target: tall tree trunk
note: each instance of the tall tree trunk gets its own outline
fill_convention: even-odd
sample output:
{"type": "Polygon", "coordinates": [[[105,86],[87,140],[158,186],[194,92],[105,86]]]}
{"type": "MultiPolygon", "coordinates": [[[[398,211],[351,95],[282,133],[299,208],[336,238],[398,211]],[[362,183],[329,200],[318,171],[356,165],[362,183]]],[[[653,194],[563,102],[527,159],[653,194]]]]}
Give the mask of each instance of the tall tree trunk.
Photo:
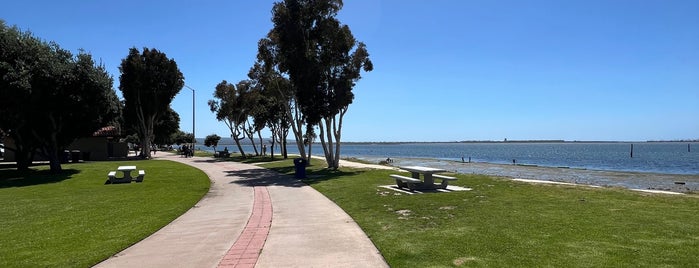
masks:
{"type": "Polygon", "coordinates": [[[284,156],[284,159],[288,159],[288,155],[287,140],[289,132],[289,128],[283,128],[281,134],[282,132],[282,140],[284,156]]]}
{"type": "Polygon", "coordinates": [[[140,141],[141,148],[141,153],[143,156],[143,158],[150,158],[150,145],[153,138],[153,127],[155,119],[157,115],[153,115],[146,117],[143,112],[141,108],[137,110],[137,115],[139,119],[138,129],[138,134],[140,141]]]}
{"type": "Polygon", "coordinates": [[[264,144],[265,145],[261,134],[261,130],[259,130],[257,131],[260,147],[260,152],[261,150],[263,155],[267,154],[266,153],[264,149],[263,151],[264,148],[264,144]]]}
{"type": "Polygon", "coordinates": [[[309,141],[308,150],[308,158],[306,162],[306,165],[310,165],[311,160],[312,156],[312,143],[313,142],[309,141]]]}
{"type": "Polygon", "coordinates": [[[239,125],[235,127],[235,132],[234,130],[233,138],[237,146],[239,151],[241,154],[243,159],[246,159],[247,157],[241,145],[240,141],[244,139],[245,137],[243,130],[240,129],[241,125],[240,127],[239,125]]]}
{"type": "MultiPolygon", "coordinates": [[[[303,135],[302,130],[303,124],[303,120],[300,115],[300,112],[296,106],[292,112],[291,104],[285,103],[287,111],[287,117],[290,123],[295,139],[298,150],[301,158],[307,159],[307,156],[305,151],[305,147],[303,143],[303,135]]],[[[286,137],[282,140],[280,140],[286,148],[286,137]]],[[[287,157],[286,153],[284,153],[285,160],[287,157]]]]}
{"type": "Polygon", "coordinates": [[[256,146],[254,139],[254,131],[250,123],[249,124],[249,120],[246,120],[245,123],[244,128],[244,132],[250,141],[254,150],[256,156],[259,156],[259,153],[256,146]]]}
{"type": "Polygon", "coordinates": [[[50,137],[48,143],[46,147],[42,148],[43,154],[45,154],[49,161],[50,171],[51,173],[56,174],[61,173],[62,169],[59,157],[59,149],[57,143],[56,137],[56,133],[53,133],[50,137]]]}
{"type": "Polygon", "coordinates": [[[335,169],[339,168],[340,154],[341,145],[342,125],[344,116],[347,110],[346,108],[341,110],[337,124],[336,125],[334,120],[333,129],[333,133],[335,137],[335,142],[336,146],[334,160],[334,166],[337,168],[335,169]]]}
{"type": "Polygon", "coordinates": [[[339,166],[341,143],[341,135],[342,123],[344,115],[347,110],[343,108],[339,115],[328,117],[324,118],[319,126],[320,132],[321,144],[323,148],[327,164],[329,169],[337,170],[339,166]],[[336,116],[340,116],[339,117],[336,122],[336,116]]]}
{"type": "Polygon", "coordinates": [[[48,150],[47,154],[49,161],[50,168],[50,172],[54,174],[60,173],[62,170],[59,154],[58,150],[54,149],[50,149],[52,150],[48,150]]]}
{"type": "MultiPolygon", "coordinates": [[[[52,115],[48,116],[50,126],[53,131],[48,135],[48,139],[45,145],[41,147],[42,153],[49,159],[50,173],[56,174],[60,173],[62,170],[61,164],[58,155],[59,148],[57,135],[61,130],[59,127],[60,123],[56,121],[58,120],[52,115]]],[[[40,135],[36,131],[32,131],[33,135],[38,138],[40,135]]]]}
{"type": "Polygon", "coordinates": [[[284,138],[281,142],[281,152],[284,159],[288,159],[287,142],[288,141],[284,138]]]}
{"type": "Polygon", "coordinates": [[[17,170],[23,172],[28,171],[33,161],[34,156],[33,152],[35,148],[27,148],[27,146],[24,146],[24,142],[21,135],[10,135],[14,143],[14,147],[5,147],[6,151],[11,151],[14,153],[17,166],[17,170]]]}
{"type": "Polygon", "coordinates": [[[332,135],[333,130],[331,126],[331,120],[325,117],[319,125],[320,132],[321,144],[323,148],[326,161],[328,168],[335,170],[337,169],[334,159],[334,154],[335,148],[334,150],[333,133],[332,135]]]}
{"type": "Polygon", "coordinates": [[[271,155],[270,153],[271,159],[274,159],[274,151],[276,140],[276,134],[274,128],[272,131],[272,142],[270,150],[271,148],[271,155]]]}
{"type": "Polygon", "coordinates": [[[14,151],[17,166],[17,170],[20,171],[25,172],[23,171],[28,171],[33,161],[34,155],[31,151],[23,149],[18,149],[14,151]]]}

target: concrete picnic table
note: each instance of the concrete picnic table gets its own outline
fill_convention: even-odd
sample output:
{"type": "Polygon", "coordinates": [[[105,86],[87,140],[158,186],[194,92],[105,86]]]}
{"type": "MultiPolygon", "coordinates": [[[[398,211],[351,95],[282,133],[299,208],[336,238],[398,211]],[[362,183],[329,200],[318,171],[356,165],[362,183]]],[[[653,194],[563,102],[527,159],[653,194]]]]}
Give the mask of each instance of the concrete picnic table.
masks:
{"type": "Polygon", "coordinates": [[[427,185],[431,185],[434,184],[433,174],[438,173],[446,172],[446,170],[437,168],[426,167],[420,166],[405,166],[403,167],[398,167],[401,169],[411,172],[412,176],[412,178],[419,179],[421,178],[420,174],[422,174],[424,179],[422,179],[423,183],[427,185]]]}
{"type": "Polygon", "coordinates": [[[117,169],[117,170],[122,172],[124,176],[123,177],[124,180],[128,179],[129,181],[133,179],[132,178],[130,174],[131,172],[136,170],[136,166],[119,166],[117,169]]]}
{"type": "Polygon", "coordinates": [[[441,173],[447,171],[443,169],[419,166],[406,166],[398,168],[411,172],[412,178],[394,174],[390,175],[392,178],[396,179],[396,183],[400,189],[406,187],[412,190],[421,189],[446,189],[450,180],[455,180],[457,178],[438,175],[434,173],[441,173]],[[434,181],[435,177],[442,180],[441,184],[435,186],[434,181]]]}

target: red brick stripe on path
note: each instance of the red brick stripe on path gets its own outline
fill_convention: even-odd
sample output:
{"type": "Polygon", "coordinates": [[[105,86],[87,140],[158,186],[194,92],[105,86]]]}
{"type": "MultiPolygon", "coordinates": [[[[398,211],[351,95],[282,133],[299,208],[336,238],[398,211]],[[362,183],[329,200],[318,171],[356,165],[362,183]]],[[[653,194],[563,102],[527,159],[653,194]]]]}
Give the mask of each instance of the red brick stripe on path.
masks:
{"type": "Polygon", "coordinates": [[[258,259],[267,237],[270,229],[272,218],[272,204],[267,187],[257,185],[254,189],[254,200],[252,213],[246,226],[242,233],[220,262],[218,267],[254,267],[258,259]]]}

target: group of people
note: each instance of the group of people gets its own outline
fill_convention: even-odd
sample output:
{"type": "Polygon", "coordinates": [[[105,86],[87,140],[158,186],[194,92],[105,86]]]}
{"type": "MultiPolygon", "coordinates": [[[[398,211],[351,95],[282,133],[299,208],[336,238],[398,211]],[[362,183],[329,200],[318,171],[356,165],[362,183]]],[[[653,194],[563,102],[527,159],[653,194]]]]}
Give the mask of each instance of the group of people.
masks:
{"type": "Polygon", "coordinates": [[[191,149],[188,145],[184,145],[179,148],[180,155],[184,157],[193,157],[193,152],[192,147],[191,149]]]}

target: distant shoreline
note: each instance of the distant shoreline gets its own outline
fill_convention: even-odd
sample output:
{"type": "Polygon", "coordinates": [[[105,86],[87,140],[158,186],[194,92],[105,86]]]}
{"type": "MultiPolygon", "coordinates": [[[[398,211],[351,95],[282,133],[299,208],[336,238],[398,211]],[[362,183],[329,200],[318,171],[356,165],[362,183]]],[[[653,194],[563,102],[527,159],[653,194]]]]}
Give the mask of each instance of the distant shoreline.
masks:
{"type": "Polygon", "coordinates": [[[667,141],[659,140],[657,141],[653,140],[645,141],[577,141],[555,140],[518,140],[496,141],[487,140],[479,141],[435,141],[431,142],[423,141],[414,141],[392,142],[342,142],[342,144],[368,144],[366,145],[375,144],[389,145],[392,144],[444,144],[463,143],[467,144],[486,143],[508,144],[525,143],[607,143],[611,144],[622,143],[694,143],[699,142],[699,139],[695,140],[675,140],[667,141]]]}
{"type": "MultiPolygon", "coordinates": [[[[633,143],[699,143],[699,139],[680,139],[676,140],[657,140],[635,141],[611,141],[597,140],[599,141],[591,140],[498,140],[500,141],[492,140],[474,140],[452,141],[342,141],[341,144],[368,144],[366,145],[377,144],[387,145],[394,144],[446,144],[461,143],[466,144],[489,143],[501,144],[534,143],[600,143],[604,144],[633,143]]],[[[235,145],[235,142],[229,138],[224,138],[219,143],[219,145],[235,145]]],[[[241,141],[241,145],[250,145],[250,140],[246,139],[241,141]]],[[[203,144],[205,138],[197,138],[197,144],[203,144]]],[[[291,145],[295,145],[295,140],[287,140],[287,144],[291,145]]],[[[320,144],[320,141],[315,141],[314,144],[320,144]]],[[[264,141],[270,142],[269,138],[264,141]]],[[[258,141],[256,138],[255,140],[256,144],[258,141]]]]}

